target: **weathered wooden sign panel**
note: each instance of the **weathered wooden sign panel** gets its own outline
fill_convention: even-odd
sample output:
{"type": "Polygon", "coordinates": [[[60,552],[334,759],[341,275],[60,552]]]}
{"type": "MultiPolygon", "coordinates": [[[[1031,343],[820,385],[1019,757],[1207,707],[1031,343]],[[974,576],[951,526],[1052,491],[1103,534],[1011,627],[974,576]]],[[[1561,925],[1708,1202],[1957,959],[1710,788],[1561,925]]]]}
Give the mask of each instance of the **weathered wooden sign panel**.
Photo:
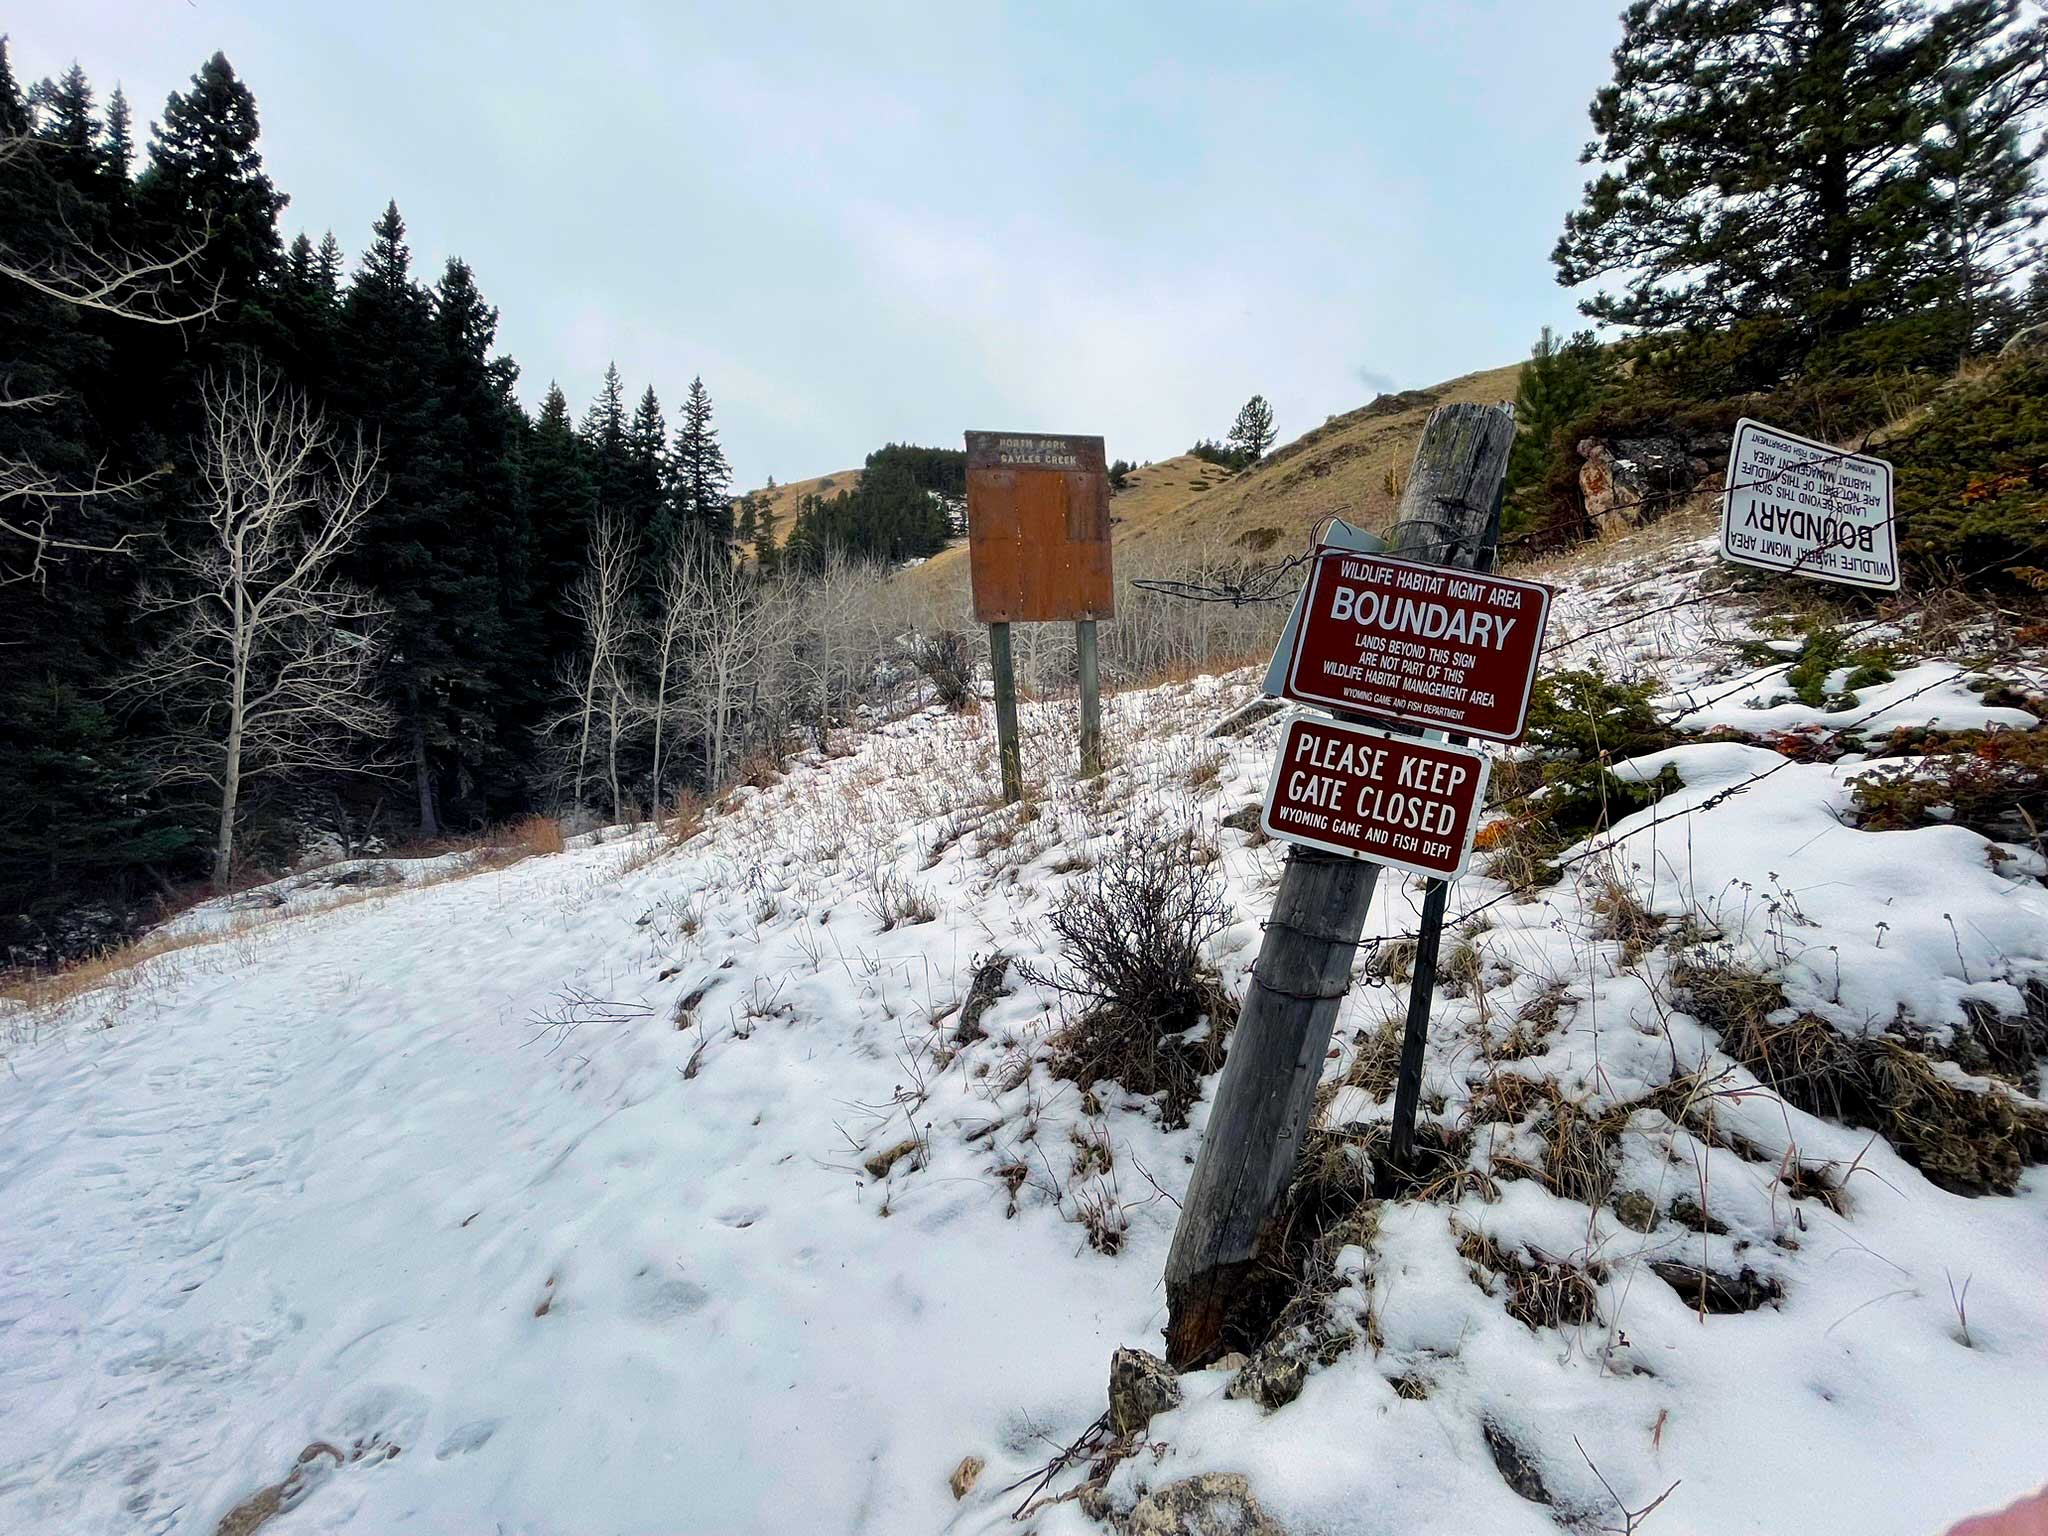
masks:
{"type": "Polygon", "coordinates": [[[1109,489],[1102,437],[968,431],[966,437],[970,569],[976,620],[987,624],[1113,618],[1114,604],[1109,526],[1109,489]]]}
{"type": "Polygon", "coordinates": [[[1289,663],[1283,696],[1297,702],[1507,742],[1521,739],[1549,608],[1550,590],[1540,584],[1330,548],[1319,549],[1306,589],[1304,615],[1289,663]]]}
{"type": "Polygon", "coordinates": [[[1388,733],[1308,714],[1296,714],[1287,722],[1264,804],[1261,826],[1273,836],[1447,881],[1462,875],[1470,856],[1490,766],[1484,752],[1388,733]]]}
{"type": "Polygon", "coordinates": [[[1900,587],[1891,464],[1876,457],[1847,454],[1829,445],[1743,417],[1732,441],[1723,502],[1722,554],[1732,561],[1825,581],[1889,590],[1900,587]]]}

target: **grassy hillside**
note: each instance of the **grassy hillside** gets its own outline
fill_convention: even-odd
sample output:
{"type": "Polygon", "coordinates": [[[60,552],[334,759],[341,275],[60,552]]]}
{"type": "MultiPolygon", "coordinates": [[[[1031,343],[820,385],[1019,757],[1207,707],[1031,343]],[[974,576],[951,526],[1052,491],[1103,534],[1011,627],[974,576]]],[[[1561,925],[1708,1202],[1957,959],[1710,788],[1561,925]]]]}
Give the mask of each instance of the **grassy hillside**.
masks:
{"type": "Polygon", "coordinates": [[[856,468],[777,485],[773,489],[755,493],[766,510],[778,544],[786,543],[803,499],[814,494],[829,497],[858,487],[864,471],[856,468]]]}
{"type": "MultiPolygon", "coordinates": [[[[1111,503],[1112,531],[1119,568],[1127,572],[1183,566],[1202,558],[1223,559],[1301,547],[1318,520],[1333,513],[1374,528],[1389,520],[1417,439],[1433,405],[1455,402],[1492,402],[1513,399],[1521,364],[1468,374],[1431,388],[1386,397],[1332,419],[1275,450],[1252,469],[1234,475],[1186,454],[1135,470],[1111,503]]],[[[956,591],[965,601],[967,562],[964,540],[904,575],[920,595],[939,600],[956,591]]]]}

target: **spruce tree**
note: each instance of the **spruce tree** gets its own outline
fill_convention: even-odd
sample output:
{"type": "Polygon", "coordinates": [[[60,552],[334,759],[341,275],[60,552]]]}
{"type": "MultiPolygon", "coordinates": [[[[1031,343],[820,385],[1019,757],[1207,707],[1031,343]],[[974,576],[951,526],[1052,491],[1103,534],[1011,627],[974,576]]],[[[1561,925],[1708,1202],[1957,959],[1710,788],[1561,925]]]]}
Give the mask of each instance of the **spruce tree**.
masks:
{"type": "Polygon", "coordinates": [[[558,384],[551,382],[538,416],[526,438],[522,467],[534,543],[533,601],[541,616],[545,674],[549,679],[577,651],[582,639],[580,626],[568,599],[584,570],[596,511],[596,484],[589,465],[589,453],[572,424],[568,400],[558,384]]]}
{"type": "Polygon", "coordinates": [[[532,533],[517,461],[523,420],[513,393],[518,371],[511,359],[495,353],[498,312],[486,303],[466,262],[451,257],[434,292],[435,458],[441,489],[435,503],[439,528],[437,603],[454,619],[450,647],[454,668],[440,726],[456,784],[473,788],[476,803],[460,807],[470,820],[503,817],[523,808],[531,765],[530,733],[544,700],[540,626],[532,605],[532,533]]]}
{"type": "Polygon", "coordinates": [[[277,218],[288,201],[264,171],[258,146],[259,124],[255,100],[223,54],[217,53],[194,75],[189,91],[170,95],[161,122],[152,125],[150,165],[137,184],[138,202],[160,235],[180,237],[203,231],[206,241],[184,285],[188,294],[202,299],[218,297],[223,307],[215,322],[233,332],[226,340],[269,340],[263,296],[282,259],[277,218]]]}
{"type": "Polygon", "coordinates": [[[430,298],[413,277],[403,218],[393,202],[373,225],[373,239],[350,285],[343,309],[336,393],[345,411],[378,439],[385,490],[347,561],[349,578],[373,591],[389,612],[383,687],[397,718],[398,747],[407,762],[421,836],[438,836],[442,830],[441,801],[452,752],[463,733],[475,673],[458,642],[464,626],[474,622],[482,604],[471,587],[472,553],[443,522],[447,487],[439,456],[435,326],[430,298]]]}
{"type": "MultiPolygon", "coordinates": [[[[626,429],[624,446],[626,469],[622,498],[616,509],[632,530],[645,561],[657,553],[667,512],[667,426],[656,392],[650,385],[644,392],[626,429]]],[[[649,579],[654,579],[650,564],[649,579]]]]}
{"type": "Polygon", "coordinates": [[[675,436],[672,458],[674,481],[673,499],[679,535],[721,555],[728,550],[732,536],[731,473],[713,422],[713,405],[700,376],[692,380],[675,436]]]}
{"type": "MultiPolygon", "coordinates": [[[[1625,13],[1612,79],[1590,108],[1596,136],[1581,158],[1602,165],[1552,254],[1562,285],[1617,281],[1580,305],[1593,318],[1633,328],[1707,330],[1747,325],[1757,340],[1761,382],[1869,324],[1907,313],[1923,300],[1923,282],[1945,213],[1925,160],[1947,80],[2023,76],[2040,68],[2041,27],[2009,30],[2017,0],[1965,0],[1934,16],[1911,0],[1634,0],[1625,13]]],[[[2000,223],[2010,203],[2010,179],[1990,178],[2009,187],[1967,216],[1981,226],[2000,223]]],[[[1991,105],[1963,103],[1966,134],[1975,135],[1991,105]]]]}

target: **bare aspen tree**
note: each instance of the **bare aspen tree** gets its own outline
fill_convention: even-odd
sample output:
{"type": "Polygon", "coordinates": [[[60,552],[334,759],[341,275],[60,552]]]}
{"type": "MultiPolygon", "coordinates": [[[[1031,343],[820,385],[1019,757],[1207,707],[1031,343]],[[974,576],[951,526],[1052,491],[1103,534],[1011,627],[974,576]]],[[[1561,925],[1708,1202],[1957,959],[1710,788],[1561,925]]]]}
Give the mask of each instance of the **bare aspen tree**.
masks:
{"type": "Polygon", "coordinates": [[[608,726],[611,800],[614,817],[619,813],[620,789],[617,777],[617,750],[625,704],[624,659],[630,636],[630,609],[634,570],[634,543],[630,532],[618,517],[601,513],[592,526],[588,567],[567,601],[580,619],[585,637],[585,653],[579,663],[574,691],[575,747],[572,806],[581,811],[588,768],[593,720],[600,720],[608,726]]]}
{"type": "Polygon", "coordinates": [[[689,560],[682,551],[675,553],[658,580],[659,611],[651,639],[655,690],[645,709],[653,725],[652,758],[650,772],[650,809],[657,818],[662,814],[663,793],[665,730],[679,697],[680,669],[685,651],[693,588],[689,560]]]}
{"type": "Polygon", "coordinates": [[[763,601],[758,584],[697,554],[687,566],[686,672],[679,702],[685,718],[704,744],[706,789],[713,794],[723,787],[737,759],[735,739],[750,716],[763,665],[779,642],[777,631],[786,606],[763,601]]]}
{"type": "MultiPolygon", "coordinates": [[[[32,260],[21,255],[8,243],[5,222],[0,220],[0,279],[18,284],[67,307],[147,324],[181,326],[203,320],[217,309],[217,297],[195,302],[178,287],[203,249],[206,236],[168,254],[150,255],[119,247],[97,251],[81,238],[32,260]]],[[[51,561],[65,553],[126,554],[132,536],[128,534],[102,544],[61,537],[52,532],[53,521],[89,502],[124,499],[163,472],[159,469],[132,476],[108,476],[103,464],[82,480],[65,478],[16,455],[0,454],[0,536],[7,546],[0,568],[0,585],[45,579],[51,561]]],[[[43,147],[31,135],[0,135],[0,166],[32,157],[43,147]]],[[[0,410],[36,411],[53,405],[62,397],[53,391],[19,396],[0,390],[0,410]]]]}
{"type": "Polygon", "coordinates": [[[232,867],[237,808],[244,783],[262,773],[350,769],[349,742],[387,731],[391,716],[372,691],[382,613],[365,593],[334,580],[330,571],[383,493],[374,448],[358,434],[346,441],[276,374],[254,364],[202,388],[205,425],[200,451],[204,531],[188,545],[172,545],[160,581],[142,591],[142,608],[176,616],[176,630],[119,685],[126,693],[160,700],[171,726],[155,748],[160,779],[210,784],[220,796],[213,883],[224,890],[232,867]]]}

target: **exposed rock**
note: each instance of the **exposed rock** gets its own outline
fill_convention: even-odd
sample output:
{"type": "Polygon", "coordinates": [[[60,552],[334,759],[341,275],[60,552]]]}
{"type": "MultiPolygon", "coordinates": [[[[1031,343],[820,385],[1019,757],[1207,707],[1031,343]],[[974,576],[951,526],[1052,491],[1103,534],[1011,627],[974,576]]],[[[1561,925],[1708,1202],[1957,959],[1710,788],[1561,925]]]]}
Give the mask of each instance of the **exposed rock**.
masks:
{"type": "MultiPolygon", "coordinates": [[[[885,1178],[898,1161],[920,1151],[922,1144],[917,1138],[908,1138],[870,1157],[865,1161],[864,1166],[869,1174],[876,1179],[885,1178]]],[[[922,1166],[921,1161],[913,1166],[922,1166]]]]}
{"type": "Polygon", "coordinates": [[[1498,1470],[1509,1487],[1520,1496],[1533,1502],[1548,1505],[1556,1502],[1544,1483],[1537,1462],[1521,1448],[1507,1432],[1489,1420],[1482,1424],[1485,1440],[1498,1470]]]}
{"type": "Polygon", "coordinates": [[[1145,1351],[1120,1347],[1113,1356],[1109,1382],[1110,1426],[1119,1437],[1143,1430],[1153,1416],[1178,1405],[1182,1398],[1178,1378],[1164,1360],[1145,1351]]]}
{"type": "Polygon", "coordinates": [[[1226,1392],[1232,1398],[1255,1401],[1270,1412],[1292,1402],[1302,1391],[1308,1371],[1308,1360],[1298,1353],[1268,1350],[1262,1352],[1235,1377],[1226,1392]]]}
{"type": "Polygon", "coordinates": [[[1233,1473],[1206,1473],[1175,1482],[1146,1496],[1133,1510],[1126,1528],[1129,1536],[1284,1536],[1283,1530],[1252,1498],[1246,1477],[1233,1473]]]}
{"type": "Polygon", "coordinates": [[[985,1466],[984,1458],[968,1455],[962,1459],[949,1478],[949,1486],[956,1501],[963,1499],[974,1487],[985,1466]]]}
{"type": "Polygon", "coordinates": [[[1696,489],[1711,471],[1710,461],[1695,455],[1692,444],[1676,435],[1609,439],[1587,438],[1576,446],[1582,462],[1579,477],[1583,505],[1588,518],[1616,517],[1634,527],[1655,520],[1696,489]]]}
{"type": "Polygon", "coordinates": [[[1783,1285],[1774,1278],[1760,1275],[1753,1269],[1745,1266],[1734,1276],[1685,1262],[1665,1260],[1652,1262],[1649,1268],[1672,1287],[1686,1305],[1716,1314],[1730,1314],[1755,1310],[1768,1303],[1774,1304],[1783,1298],[1783,1285]]]}

